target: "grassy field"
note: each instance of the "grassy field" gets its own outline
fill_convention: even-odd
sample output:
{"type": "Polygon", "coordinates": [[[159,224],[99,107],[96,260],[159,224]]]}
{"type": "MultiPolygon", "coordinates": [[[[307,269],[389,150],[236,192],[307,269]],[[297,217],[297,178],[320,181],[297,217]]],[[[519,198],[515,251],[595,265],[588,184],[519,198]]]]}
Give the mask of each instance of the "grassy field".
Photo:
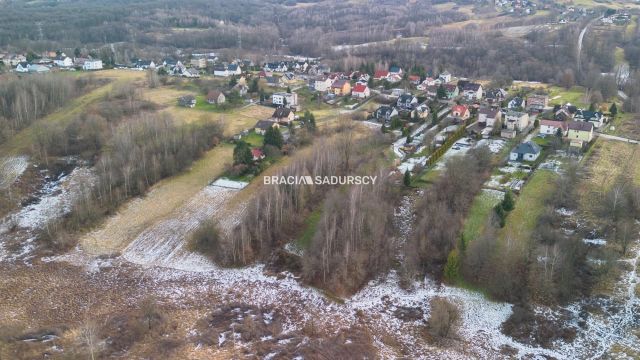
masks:
{"type": "Polygon", "coordinates": [[[548,88],[549,92],[550,104],[553,105],[558,104],[562,105],[568,103],[581,107],[588,107],[590,104],[585,103],[583,98],[584,94],[584,90],[582,87],[576,86],[568,90],[564,88],[556,86],[551,86],[548,88]]]}
{"type": "Polygon", "coordinates": [[[585,214],[592,214],[592,221],[597,222],[597,216],[595,215],[600,204],[598,200],[610,189],[616,179],[621,175],[629,176],[636,184],[640,184],[640,163],[637,161],[640,156],[640,151],[638,145],[628,144],[623,142],[599,139],[593,146],[590,156],[587,160],[586,165],[584,181],[580,182],[580,193],[584,195],[580,197],[580,207],[585,214]]]}
{"type": "Polygon", "coordinates": [[[117,214],[111,217],[99,228],[83,237],[80,242],[84,249],[93,254],[103,254],[121,250],[142,231],[151,225],[169,215],[173,211],[190,199],[211,181],[223,173],[226,164],[232,162],[233,147],[229,145],[223,145],[215,148],[206,153],[204,157],[196,161],[190,169],[178,175],[165,179],[153,186],[146,196],[132,200],[121,207],[117,214]]]}
{"type": "Polygon", "coordinates": [[[532,234],[535,229],[538,219],[544,209],[545,200],[547,199],[553,187],[552,181],[557,177],[556,173],[545,170],[537,170],[533,175],[520,194],[517,198],[515,208],[507,217],[505,227],[499,231],[499,239],[508,243],[512,241],[524,241],[530,239],[532,234]]]}
{"type": "Polygon", "coordinates": [[[474,240],[482,234],[489,216],[493,210],[494,206],[502,200],[499,197],[492,193],[482,191],[474,200],[464,225],[463,230],[463,237],[466,243],[474,240]]]}
{"type": "Polygon", "coordinates": [[[248,135],[243,137],[242,140],[243,140],[251,145],[255,147],[262,147],[264,143],[264,136],[263,136],[252,131],[248,135]]]}
{"type": "Polygon", "coordinates": [[[170,114],[176,119],[188,123],[205,119],[222,122],[225,128],[225,135],[230,136],[238,133],[244,130],[248,130],[252,128],[258,120],[262,120],[270,118],[273,113],[274,108],[258,105],[250,105],[242,108],[231,111],[227,113],[215,113],[208,111],[200,110],[193,108],[187,108],[175,106],[171,106],[164,110],[170,114]]]}

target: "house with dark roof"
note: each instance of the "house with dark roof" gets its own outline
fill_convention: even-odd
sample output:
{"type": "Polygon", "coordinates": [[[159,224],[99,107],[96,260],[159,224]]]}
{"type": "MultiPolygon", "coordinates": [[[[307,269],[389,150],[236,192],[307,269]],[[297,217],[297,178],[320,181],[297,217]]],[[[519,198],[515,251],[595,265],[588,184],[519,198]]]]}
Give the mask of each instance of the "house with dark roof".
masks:
{"type": "Polygon", "coordinates": [[[374,112],[374,116],[378,121],[385,122],[390,121],[393,117],[398,116],[398,110],[393,107],[386,105],[382,105],[374,112]]]}
{"type": "Polygon", "coordinates": [[[491,104],[498,104],[505,100],[508,95],[507,91],[501,88],[492,88],[494,89],[490,89],[485,92],[485,99],[491,104]]]}
{"type": "Polygon", "coordinates": [[[294,120],[295,116],[292,110],[288,108],[284,107],[278,107],[274,112],[271,118],[273,121],[283,123],[289,123],[294,120]]]}
{"type": "Polygon", "coordinates": [[[489,127],[493,127],[496,122],[500,121],[502,117],[502,111],[498,108],[481,108],[478,112],[478,123],[482,126],[489,127]]]}
{"type": "Polygon", "coordinates": [[[279,124],[276,122],[268,120],[259,120],[254,127],[254,131],[258,134],[260,135],[264,135],[269,128],[273,127],[278,128],[279,124]]]}
{"type": "Polygon", "coordinates": [[[412,109],[418,102],[417,98],[412,94],[410,93],[404,93],[398,97],[396,105],[400,108],[407,109],[412,109]]]}
{"type": "Polygon", "coordinates": [[[518,161],[520,162],[525,161],[534,161],[540,156],[541,152],[541,148],[535,143],[531,141],[527,141],[518,145],[510,154],[510,161],[518,161]]]}
{"type": "Polygon", "coordinates": [[[25,73],[29,71],[29,63],[25,61],[26,62],[19,62],[16,67],[15,70],[17,72],[21,73],[25,73]]]}
{"type": "Polygon", "coordinates": [[[582,147],[586,143],[592,141],[594,134],[594,126],[591,122],[579,121],[569,121],[567,126],[568,126],[567,138],[570,140],[570,145],[576,147],[582,147]]]}
{"type": "Polygon", "coordinates": [[[514,96],[508,103],[507,108],[515,110],[524,109],[525,105],[525,103],[524,99],[518,96],[514,96]]]}
{"type": "Polygon", "coordinates": [[[207,102],[210,104],[221,104],[225,102],[226,98],[223,92],[216,90],[212,90],[208,92],[207,97],[207,102]]]}
{"type": "Polygon", "coordinates": [[[146,60],[138,59],[134,64],[134,68],[139,69],[150,69],[148,68],[155,69],[156,67],[156,65],[154,61],[152,60],[146,60]]]}
{"type": "Polygon", "coordinates": [[[282,78],[283,77],[270,76],[268,76],[264,79],[266,79],[267,83],[268,86],[279,87],[284,87],[284,82],[282,78]]]}
{"type": "Polygon", "coordinates": [[[589,122],[593,124],[595,128],[601,127],[606,121],[606,117],[601,112],[595,111],[583,110],[579,109],[574,116],[574,120],[580,121],[584,121],[589,122]]]}
{"type": "Polygon", "coordinates": [[[483,93],[483,89],[481,84],[475,83],[468,83],[463,86],[463,93],[464,97],[468,100],[478,100],[482,99],[483,93]]]}

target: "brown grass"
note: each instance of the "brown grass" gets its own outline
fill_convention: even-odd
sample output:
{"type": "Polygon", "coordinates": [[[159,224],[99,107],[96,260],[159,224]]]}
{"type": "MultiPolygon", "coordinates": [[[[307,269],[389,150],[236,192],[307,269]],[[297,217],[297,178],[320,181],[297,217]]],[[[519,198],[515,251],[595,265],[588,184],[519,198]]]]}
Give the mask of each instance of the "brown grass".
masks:
{"type": "Polygon", "coordinates": [[[153,186],[147,195],[142,198],[133,199],[120,208],[117,214],[107,219],[105,223],[98,229],[84,236],[80,241],[81,246],[90,253],[97,254],[105,254],[120,251],[142,231],[153,224],[169,216],[172,212],[194,196],[211,181],[222,174],[227,163],[231,163],[233,150],[232,146],[219,146],[207,152],[203,158],[196,161],[194,165],[187,171],[181,174],[164,180],[153,186]]]}

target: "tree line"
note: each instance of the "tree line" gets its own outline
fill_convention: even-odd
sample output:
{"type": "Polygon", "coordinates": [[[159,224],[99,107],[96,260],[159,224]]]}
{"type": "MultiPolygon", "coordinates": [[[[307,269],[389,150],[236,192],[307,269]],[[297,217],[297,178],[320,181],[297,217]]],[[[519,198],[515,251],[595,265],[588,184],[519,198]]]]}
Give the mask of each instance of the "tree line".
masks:
{"type": "Polygon", "coordinates": [[[0,143],[4,142],[7,138],[30,125],[40,118],[63,106],[70,100],[79,95],[91,86],[95,85],[99,82],[92,77],[83,77],[75,78],[64,76],[48,75],[44,76],[27,76],[23,77],[9,76],[0,83],[0,143]]]}

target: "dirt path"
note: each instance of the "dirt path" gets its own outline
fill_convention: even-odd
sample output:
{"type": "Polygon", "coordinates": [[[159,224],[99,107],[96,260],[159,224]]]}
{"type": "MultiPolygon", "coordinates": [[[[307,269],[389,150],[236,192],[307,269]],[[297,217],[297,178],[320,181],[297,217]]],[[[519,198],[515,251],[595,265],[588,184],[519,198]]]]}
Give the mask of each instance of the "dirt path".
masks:
{"type": "Polygon", "coordinates": [[[99,228],[83,237],[80,242],[83,249],[92,254],[106,254],[121,251],[143,231],[159,221],[164,219],[181,206],[191,199],[207,185],[224,171],[225,164],[232,161],[233,147],[224,145],[210,150],[203,158],[195,162],[191,169],[179,175],[164,180],[155,185],[144,197],[135,199],[125,204],[116,215],[111,217],[99,228]]]}

